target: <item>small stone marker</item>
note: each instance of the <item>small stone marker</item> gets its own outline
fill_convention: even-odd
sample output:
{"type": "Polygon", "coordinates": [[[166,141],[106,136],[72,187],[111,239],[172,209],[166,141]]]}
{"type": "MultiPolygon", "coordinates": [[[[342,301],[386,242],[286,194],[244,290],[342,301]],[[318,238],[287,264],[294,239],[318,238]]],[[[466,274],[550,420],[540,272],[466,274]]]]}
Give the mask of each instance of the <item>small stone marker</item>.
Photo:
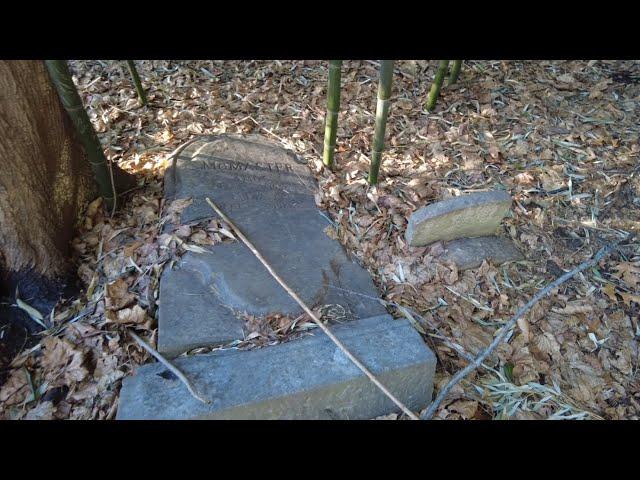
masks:
{"type": "MultiPolygon", "coordinates": [[[[160,363],[145,365],[123,381],[117,419],[370,419],[399,409],[317,328],[314,335],[277,345],[249,351],[226,351],[177,359],[173,362],[192,382],[199,393],[212,402],[206,405],[191,396],[183,383],[167,374],[166,368],[160,363]]],[[[414,411],[418,411],[431,401],[436,358],[407,320],[392,320],[388,314],[376,317],[358,320],[331,328],[335,334],[357,358],[363,362],[397,398],[414,411]]]]}
{"type": "Polygon", "coordinates": [[[423,246],[438,241],[445,241],[465,237],[475,237],[491,235],[495,233],[501,221],[507,214],[511,205],[511,197],[505,191],[490,191],[468,194],[434,203],[415,211],[410,217],[405,235],[405,239],[410,246],[423,246]]]}
{"type": "MultiPolygon", "coordinates": [[[[192,198],[194,202],[181,213],[181,223],[217,217],[204,198],[210,197],[234,222],[255,245],[284,280],[311,308],[338,304],[345,309],[348,319],[364,318],[386,313],[384,308],[377,300],[377,291],[367,271],[351,260],[338,242],[328,237],[324,231],[331,223],[317,208],[314,199],[316,184],[309,168],[298,161],[293,153],[259,138],[248,139],[229,136],[213,136],[200,139],[186,147],[165,174],[166,199],[192,198]]],[[[186,253],[172,269],[166,267],[161,277],[160,288],[158,351],[169,356],[174,356],[196,347],[219,344],[244,338],[242,315],[264,316],[268,314],[299,315],[303,311],[272,277],[245,245],[237,242],[209,247],[210,253],[186,253]]]]}
{"type": "MultiPolygon", "coordinates": [[[[378,301],[377,291],[367,271],[349,258],[341,245],[323,231],[331,222],[315,207],[314,194],[317,188],[311,172],[289,152],[261,139],[220,136],[204,137],[185,147],[165,175],[166,200],[193,198],[193,202],[181,212],[182,224],[216,217],[204,198],[210,197],[252,241],[275,270],[311,308],[340,305],[346,314],[343,323],[329,327],[348,349],[380,379],[404,404],[417,412],[431,401],[436,358],[407,320],[394,321],[378,301]]],[[[122,383],[117,419],[369,419],[398,410],[393,402],[383,394],[319,328],[313,334],[284,343],[247,351],[229,350],[177,358],[173,363],[189,378],[195,389],[212,403],[202,404],[160,363],[144,365],[122,383]]],[[[165,268],[160,280],[158,350],[170,358],[197,346],[212,346],[244,338],[242,315],[263,316],[271,313],[298,316],[302,311],[242,242],[216,244],[206,253],[187,252],[172,268],[165,268]]]]}
{"type": "Polygon", "coordinates": [[[490,260],[496,265],[511,261],[518,261],[524,258],[522,254],[509,238],[494,236],[484,236],[486,237],[465,238],[457,239],[446,243],[444,247],[445,251],[442,256],[443,260],[451,261],[456,264],[459,270],[464,270],[479,267],[485,259],[490,260]]]}

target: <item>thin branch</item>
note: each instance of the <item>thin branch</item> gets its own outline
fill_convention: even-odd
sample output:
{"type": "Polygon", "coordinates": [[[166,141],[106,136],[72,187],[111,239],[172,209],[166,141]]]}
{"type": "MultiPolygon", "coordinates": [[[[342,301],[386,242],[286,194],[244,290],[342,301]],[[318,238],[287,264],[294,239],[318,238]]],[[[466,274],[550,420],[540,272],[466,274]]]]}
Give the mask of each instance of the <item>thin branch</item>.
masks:
{"type": "Polygon", "coordinates": [[[631,240],[635,235],[634,231],[623,239],[605,246],[599,250],[593,258],[582,263],[572,270],[566,273],[535,294],[502,328],[488,347],[476,357],[474,361],[458,372],[440,392],[436,398],[425,412],[421,415],[421,419],[426,420],[431,419],[439,406],[452,388],[470,373],[478,368],[481,364],[502,341],[520,318],[526,313],[539,301],[554,289],[572,278],[580,272],[595,265],[603,258],[614,248],[624,241],[631,240]]]}
{"type": "Polygon", "coordinates": [[[185,384],[191,395],[198,400],[206,404],[212,403],[209,400],[205,399],[196,392],[192,384],[180,370],[172,364],[159,353],[145,342],[136,334],[132,330],[128,330],[128,332],[134,340],[168,369],[175,375],[176,375],[181,382],[185,384]]]}
{"type": "Polygon", "coordinates": [[[333,342],[371,381],[407,415],[414,420],[420,419],[410,410],[385,387],[357,358],[352,355],[344,345],[318,318],[312,311],[299,297],[280,277],[272,268],[256,248],[239,229],[216,205],[208,196],[206,200],[211,207],[234,231],[237,235],[264,266],[272,276],[285,290],[303,309],[333,342]]]}
{"type": "Polygon", "coordinates": [[[179,156],[182,152],[187,147],[203,137],[208,135],[197,135],[192,138],[186,142],[177,147],[173,152],[166,157],[165,156],[164,162],[167,162],[179,156]]]}
{"type": "MultiPolygon", "coordinates": [[[[411,317],[420,321],[418,323],[422,329],[425,323],[427,327],[435,331],[437,335],[430,333],[423,333],[438,339],[446,346],[454,350],[464,359],[472,363],[475,358],[465,351],[463,347],[453,342],[436,326],[434,322],[429,320],[421,315],[413,309],[388,300],[384,300],[380,298],[343,288],[330,285],[328,287],[374,300],[385,306],[390,306],[395,308],[407,319],[412,323],[411,317]]],[[[486,369],[493,372],[500,377],[499,372],[485,364],[480,365],[486,369]]]]}
{"type": "Polygon", "coordinates": [[[117,206],[117,196],[118,198],[117,192],[115,187],[115,183],[114,179],[113,170],[112,160],[108,159],[110,160],[107,160],[108,164],[110,178],[111,182],[113,198],[113,203],[110,216],[113,217],[115,213],[117,206]]]}

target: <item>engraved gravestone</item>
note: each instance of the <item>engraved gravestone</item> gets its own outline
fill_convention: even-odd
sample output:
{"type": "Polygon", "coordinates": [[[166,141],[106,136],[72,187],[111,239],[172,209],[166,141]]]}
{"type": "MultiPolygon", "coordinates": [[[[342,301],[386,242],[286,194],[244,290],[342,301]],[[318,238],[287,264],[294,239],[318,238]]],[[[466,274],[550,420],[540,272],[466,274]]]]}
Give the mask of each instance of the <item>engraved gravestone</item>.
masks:
{"type": "MultiPolygon", "coordinates": [[[[295,154],[257,137],[214,136],[201,138],[186,147],[173,161],[165,176],[166,200],[192,198],[193,202],[182,212],[180,222],[185,223],[217,217],[205,200],[208,196],[222,209],[257,247],[279,275],[313,308],[329,304],[340,304],[351,319],[368,317],[385,313],[385,309],[375,300],[377,293],[368,272],[347,256],[342,246],[323,232],[330,222],[317,208],[314,199],[316,183],[308,167],[297,160],[295,154]]],[[[171,268],[165,268],[160,283],[160,299],[158,349],[167,355],[176,355],[194,347],[217,344],[243,338],[243,314],[262,316],[272,313],[295,315],[303,313],[299,307],[241,242],[211,246],[208,253],[187,253],[171,268]]]]}

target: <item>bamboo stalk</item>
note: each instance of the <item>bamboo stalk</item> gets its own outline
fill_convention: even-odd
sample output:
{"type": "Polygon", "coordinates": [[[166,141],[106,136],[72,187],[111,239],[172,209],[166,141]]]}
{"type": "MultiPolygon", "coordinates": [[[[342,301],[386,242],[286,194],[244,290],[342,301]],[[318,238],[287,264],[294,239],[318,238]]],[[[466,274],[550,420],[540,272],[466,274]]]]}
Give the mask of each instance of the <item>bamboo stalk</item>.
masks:
{"type": "Polygon", "coordinates": [[[370,185],[375,185],[378,181],[378,174],[380,166],[383,147],[389,107],[389,100],[391,93],[394,60],[382,60],[380,68],[376,114],[374,138],[371,159],[371,163],[368,181],[370,185]]]}
{"type": "Polygon", "coordinates": [[[72,121],[86,154],[100,193],[109,209],[114,209],[116,204],[116,187],[112,178],[112,171],[108,162],[104,155],[103,149],[83,105],[72,78],[66,60],[45,60],[48,71],[64,107],[72,121]]]}
{"type": "Polygon", "coordinates": [[[140,101],[143,106],[147,106],[147,99],[138,73],[135,66],[134,62],[131,60],[127,60],[128,68],[133,79],[134,84],[140,101]]]}
{"type": "Polygon", "coordinates": [[[450,60],[440,60],[438,69],[433,83],[429,93],[427,101],[427,110],[432,111],[436,104],[440,91],[447,69],[450,60]]]}
{"type": "Polygon", "coordinates": [[[324,165],[331,168],[333,164],[336,139],[338,114],[340,105],[340,94],[341,68],[342,60],[331,60],[329,66],[329,74],[327,96],[327,113],[326,117],[324,142],[323,161],[324,165]]]}
{"type": "Polygon", "coordinates": [[[462,60],[454,60],[451,69],[448,80],[448,84],[449,86],[455,84],[458,78],[461,68],[462,64],[462,60]]]}
{"type": "Polygon", "coordinates": [[[299,297],[281,278],[273,269],[256,248],[231,220],[223,213],[211,199],[207,197],[206,200],[211,207],[233,230],[236,234],[263,265],[271,275],[282,287],[303,309],[331,340],[371,381],[406,414],[413,420],[419,420],[419,418],[398,399],[364,366],[328,328],[299,297]]]}

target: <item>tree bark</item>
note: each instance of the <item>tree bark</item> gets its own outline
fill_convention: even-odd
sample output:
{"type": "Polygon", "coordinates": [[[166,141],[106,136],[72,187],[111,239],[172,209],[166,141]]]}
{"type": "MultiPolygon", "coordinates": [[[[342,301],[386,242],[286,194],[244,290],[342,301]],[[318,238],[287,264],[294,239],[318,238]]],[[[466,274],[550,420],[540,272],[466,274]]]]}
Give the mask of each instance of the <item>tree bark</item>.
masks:
{"type": "Polygon", "coordinates": [[[98,195],[87,160],[72,123],[64,109],[43,61],[0,61],[0,189],[0,296],[13,297],[18,286],[21,299],[40,311],[44,316],[49,312],[73,277],[68,260],[76,219],[87,203],[98,195]]]}

